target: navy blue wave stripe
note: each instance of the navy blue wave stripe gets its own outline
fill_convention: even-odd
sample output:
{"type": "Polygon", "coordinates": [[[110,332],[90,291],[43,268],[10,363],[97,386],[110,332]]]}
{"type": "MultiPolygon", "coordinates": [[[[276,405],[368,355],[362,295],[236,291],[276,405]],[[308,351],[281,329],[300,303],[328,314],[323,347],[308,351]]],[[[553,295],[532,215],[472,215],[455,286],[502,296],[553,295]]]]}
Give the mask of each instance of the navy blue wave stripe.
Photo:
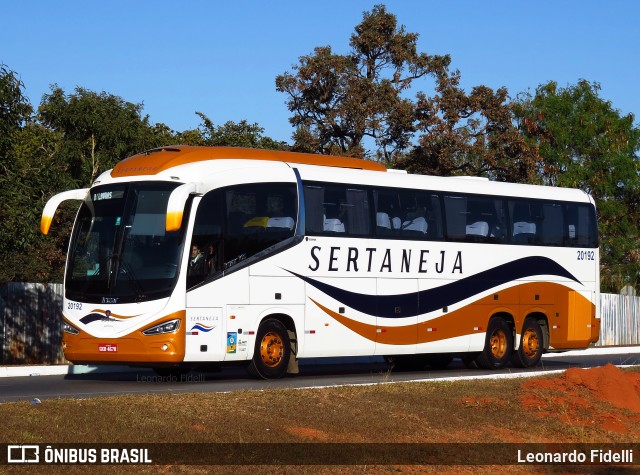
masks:
{"type": "Polygon", "coordinates": [[[429,289],[413,293],[376,296],[353,292],[340,288],[288,271],[319,290],[345,305],[365,314],[374,315],[386,318],[404,318],[426,313],[441,309],[490,289],[514,280],[540,275],[552,275],[566,278],[581,283],[577,278],[557,263],[546,257],[535,256],[519,259],[433,289],[429,289]]]}
{"type": "Polygon", "coordinates": [[[101,320],[104,318],[106,318],[104,314],[95,313],[91,313],[81,318],[80,321],[84,324],[88,324],[95,321],[101,320]]]}
{"type": "Polygon", "coordinates": [[[92,322],[101,320],[106,321],[119,321],[111,317],[107,317],[105,314],[95,313],[91,313],[81,318],[80,320],[83,324],[87,324],[92,323],[92,322]]]}

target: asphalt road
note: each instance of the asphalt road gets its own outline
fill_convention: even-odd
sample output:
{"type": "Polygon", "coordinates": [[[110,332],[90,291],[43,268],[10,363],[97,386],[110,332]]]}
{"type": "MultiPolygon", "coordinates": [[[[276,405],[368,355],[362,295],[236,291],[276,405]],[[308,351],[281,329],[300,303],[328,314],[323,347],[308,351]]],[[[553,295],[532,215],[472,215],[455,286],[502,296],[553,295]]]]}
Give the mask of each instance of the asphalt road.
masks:
{"type": "Polygon", "coordinates": [[[601,366],[611,363],[615,365],[640,365],[640,347],[602,348],[548,355],[544,356],[540,365],[535,368],[523,369],[510,367],[497,371],[474,370],[468,369],[456,358],[446,370],[400,371],[390,371],[388,365],[371,358],[352,358],[337,360],[316,360],[300,365],[300,375],[267,381],[252,379],[242,367],[228,367],[213,373],[191,372],[184,379],[161,377],[146,369],[109,373],[43,376],[10,377],[0,378],[0,403],[4,402],[42,400],[54,398],[85,398],[127,394],[168,394],[210,392],[225,392],[243,390],[263,390],[269,388],[300,388],[345,385],[361,385],[408,381],[494,377],[529,376],[564,370],[571,367],[580,367],[584,368],[601,366]]]}

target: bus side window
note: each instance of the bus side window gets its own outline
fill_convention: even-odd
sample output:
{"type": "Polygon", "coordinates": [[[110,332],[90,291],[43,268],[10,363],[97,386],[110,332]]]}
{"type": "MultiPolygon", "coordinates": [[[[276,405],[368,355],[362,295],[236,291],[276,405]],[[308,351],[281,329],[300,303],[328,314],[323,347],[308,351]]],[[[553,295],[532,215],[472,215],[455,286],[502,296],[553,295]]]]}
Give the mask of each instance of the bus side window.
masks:
{"type": "Polygon", "coordinates": [[[566,232],[567,236],[566,245],[576,247],[597,247],[597,239],[595,239],[597,232],[595,214],[593,206],[589,205],[571,203],[566,205],[565,211],[566,221],[566,232]]]}
{"type": "Polygon", "coordinates": [[[444,235],[443,224],[443,215],[441,205],[440,196],[434,193],[430,193],[418,192],[417,197],[417,203],[424,208],[426,213],[425,215],[428,225],[428,235],[429,239],[443,239],[444,235]]]}
{"type": "Polygon", "coordinates": [[[298,201],[295,184],[289,183],[258,183],[233,186],[225,189],[226,219],[226,230],[224,236],[224,257],[222,263],[222,270],[230,268],[248,258],[294,235],[297,212],[295,208],[298,201]]]}
{"type": "MultiPolygon", "coordinates": [[[[416,239],[425,239],[430,230],[427,207],[421,198],[422,193],[419,191],[410,190],[401,194],[402,212],[402,221],[401,225],[402,235],[416,239]]],[[[434,229],[432,225],[431,230],[434,229]]]]}
{"type": "Polygon", "coordinates": [[[564,219],[562,207],[560,204],[552,203],[546,203],[542,205],[543,215],[541,226],[541,240],[543,245],[552,246],[562,246],[564,242],[564,219]]]}
{"type": "Polygon", "coordinates": [[[355,188],[345,184],[323,183],[304,183],[305,202],[306,234],[332,234],[337,233],[360,236],[369,234],[371,228],[369,212],[368,190],[355,188]]]}
{"type": "Polygon", "coordinates": [[[317,185],[304,184],[305,217],[305,223],[306,227],[305,232],[311,234],[323,233],[324,228],[325,212],[323,204],[324,202],[324,187],[317,185]]]}
{"type": "Polygon", "coordinates": [[[503,242],[505,237],[505,228],[503,206],[502,200],[493,198],[470,196],[468,198],[468,207],[466,231],[467,240],[496,243],[503,242]]]}
{"type": "Polygon", "coordinates": [[[467,199],[466,232],[467,240],[486,241],[489,236],[490,228],[490,222],[494,221],[493,215],[490,209],[490,203],[486,198],[470,197],[467,199]]]}
{"type": "Polygon", "coordinates": [[[531,244],[536,241],[537,227],[531,212],[531,207],[529,203],[524,201],[509,201],[509,209],[511,210],[512,236],[512,242],[519,244],[531,244]]]}
{"type": "Polygon", "coordinates": [[[444,207],[446,219],[446,233],[447,239],[454,241],[462,241],[466,240],[467,232],[467,217],[468,213],[467,208],[467,198],[463,196],[454,196],[446,195],[444,198],[444,207]]]}
{"type": "Polygon", "coordinates": [[[361,189],[347,188],[345,193],[346,197],[345,212],[347,227],[347,232],[351,235],[368,235],[370,231],[370,221],[369,206],[368,191],[361,189]]]}
{"type": "Polygon", "coordinates": [[[197,210],[192,238],[189,249],[189,262],[187,268],[187,288],[190,288],[202,282],[210,276],[220,271],[220,263],[222,259],[223,200],[223,194],[217,189],[206,194],[201,200],[197,210]]]}
{"type": "Polygon", "coordinates": [[[377,188],[373,193],[375,206],[376,228],[376,235],[384,237],[391,236],[396,236],[406,239],[424,240],[429,239],[437,240],[443,238],[442,221],[442,213],[440,205],[440,197],[436,194],[428,191],[411,189],[377,188]]]}
{"type": "Polygon", "coordinates": [[[376,215],[376,236],[396,236],[402,227],[402,222],[399,201],[398,190],[392,189],[376,189],[374,192],[374,200],[376,215]]]}

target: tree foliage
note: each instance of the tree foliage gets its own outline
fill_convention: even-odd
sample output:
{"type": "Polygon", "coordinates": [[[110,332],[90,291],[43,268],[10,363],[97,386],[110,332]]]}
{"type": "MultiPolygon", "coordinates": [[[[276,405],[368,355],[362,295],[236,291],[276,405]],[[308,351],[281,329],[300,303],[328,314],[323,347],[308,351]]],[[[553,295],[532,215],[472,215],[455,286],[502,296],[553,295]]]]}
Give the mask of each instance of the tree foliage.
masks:
{"type": "Polygon", "coordinates": [[[61,88],[53,86],[50,94],[45,95],[39,108],[39,119],[44,125],[61,134],[63,138],[57,153],[70,167],[78,186],[88,186],[97,177],[98,173],[112,167],[117,162],[146,148],[144,131],[149,128],[148,117],[141,117],[142,105],[127,102],[118,97],[104,92],[98,93],[77,87],[74,94],[67,95],[61,88]]]}
{"type": "Polygon", "coordinates": [[[45,281],[51,279],[59,281],[64,264],[64,253],[68,239],[73,211],[66,206],[56,217],[56,222],[49,236],[42,236],[39,231],[39,221],[46,199],[58,192],[74,187],[67,164],[57,158],[56,149],[60,139],[59,134],[30,120],[16,135],[15,144],[11,152],[11,162],[5,169],[8,185],[2,187],[0,194],[5,210],[0,228],[0,253],[4,262],[0,269],[0,280],[45,281]]]}
{"type": "Polygon", "coordinates": [[[55,237],[48,241],[42,239],[35,224],[39,219],[43,197],[53,193],[68,186],[66,166],[55,159],[55,150],[59,137],[56,133],[36,123],[32,118],[33,108],[24,94],[24,86],[17,78],[17,74],[3,65],[0,69],[0,209],[0,256],[3,264],[0,268],[0,280],[41,280],[62,267],[64,262],[62,247],[64,243],[55,237]]]}
{"type": "Polygon", "coordinates": [[[311,152],[361,156],[369,155],[413,172],[440,175],[463,174],[482,175],[501,180],[533,181],[538,159],[535,147],[529,147],[513,124],[513,115],[507,103],[507,89],[495,91],[485,86],[477,86],[468,94],[460,86],[460,71],[450,71],[451,58],[447,55],[431,55],[417,51],[417,34],[408,32],[384,6],[379,5],[363,15],[363,20],[356,28],[350,39],[351,52],[345,55],[334,54],[329,46],[315,48],[313,54],[301,57],[298,66],[276,78],[276,89],[288,95],[287,106],[293,114],[289,121],[296,127],[294,149],[311,152]],[[414,100],[409,96],[419,79],[434,81],[435,89],[431,96],[419,91],[414,100]],[[365,149],[372,142],[376,149],[372,152],[365,149]]]}
{"type": "Polygon", "coordinates": [[[24,85],[18,78],[16,73],[12,71],[4,64],[0,64],[0,163],[6,161],[14,136],[29,118],[32,112],[32,107],[28,100],[24,95],[24,85]]]}
{"type": "Polygon", "coordinates": [[[245,119],[237,123],[232,121],[227,121],[223,125],[217,126],[204,114],[200,112],[195,112],[202,120],[201,127],[198,132],[199,140],[201,145],[216,146],[244,147],[262,149],[283,150],[289,147],[283,142],[277,142],[270,138],[264,135],[264,129],[256,123],[250,124],[245,119]]]}
{"type": "Polygon", "coordinates": [[[276,77],[276,89],[288,95],[287,107],[293,114],[289,121],[296,127],[294,148],[302,151],[359,156],[366,155],[363,140],[368,139],[373,141],[381,158],[388,159],[409,146],[415,120],[413,103],[405,95],[414,80],[435,73],[450,61],[448,56],[432,56],[417,52],[417,34],[406,32],[403,26],[398,27],[396,17],[378,4],[371,12],[364,12],[363,21],[355,29],[350,41],[351,53],[346,55],[334,54],[330,46],[315,48],[314,53],[300,58],[300,62],[292,70],[276,77]]]}
{"type": "Polygon", "coordinates": [[[438,75],[435,93],[431,98],[419,92],[416,110],[419,132],[418,145],[409,152],[402,166],[412,172],[444,176],[461,175],[484,176],[495,180],[532,183],[536,181],[536,168],[540,159],[536,147],[528,144],[523,140],[513,122],[513,114],[507,101],[509,92],[504,87],[495,91],[485,86],[474,87],[468,95],[459,85],[460,77],[459,71],[450,72],[447,68],[443,68],[438,75]]]}
{"type": "Polygon", "coordinates": [[[599,228],[601,236],[602,287],[615,292],[625,284],[640,285],[640,235],[638,227],[640,223],[640,131],[634,124],[633,114],[623,115],[607,101],[599,97],[600,85],[583,80],[576,84],[562,88],[552,81],[538,87],[534,95],[523,93],[513,105],[521,133],[530,144],[537,146],[543,159],[538,170],[538,175],[543,183],[548,185],[579,188],[591,194],[595,199],[599,213],[599,228]]]}

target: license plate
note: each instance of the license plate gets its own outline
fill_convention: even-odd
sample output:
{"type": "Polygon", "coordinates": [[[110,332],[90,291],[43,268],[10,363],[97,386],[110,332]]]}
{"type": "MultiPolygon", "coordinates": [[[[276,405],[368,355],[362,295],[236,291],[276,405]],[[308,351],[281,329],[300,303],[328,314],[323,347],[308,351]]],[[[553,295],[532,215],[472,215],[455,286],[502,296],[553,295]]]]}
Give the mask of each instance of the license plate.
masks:
{"type": "Polygon", "coordinates": [[[99,352],[105,352],[109,353],[113,352],[117,352],[117,345],[113,344],[99,344],[98,348],[99,352]]]}

